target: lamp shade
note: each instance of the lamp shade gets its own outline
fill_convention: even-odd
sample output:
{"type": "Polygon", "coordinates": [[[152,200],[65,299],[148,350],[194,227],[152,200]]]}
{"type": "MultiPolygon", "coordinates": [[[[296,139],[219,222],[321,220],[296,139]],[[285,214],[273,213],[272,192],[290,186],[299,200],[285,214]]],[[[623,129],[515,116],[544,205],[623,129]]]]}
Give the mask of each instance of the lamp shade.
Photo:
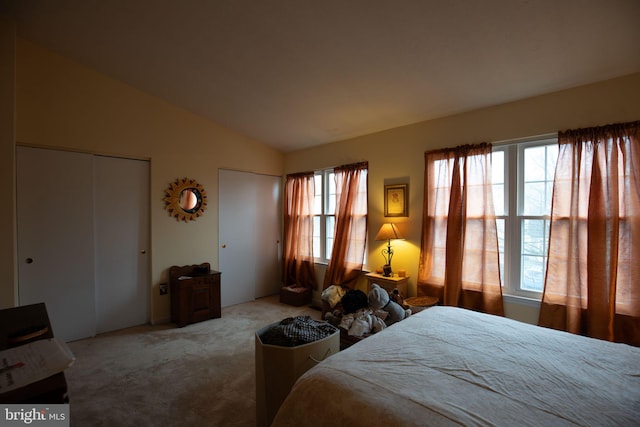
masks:
{"type": "Polygon", "coordinates": [[[391,223],[384,223],[378,232],[375,238],[376,241],[388,240],[393,239],[403,239],[403,237],[396,226],[391,223]]]}

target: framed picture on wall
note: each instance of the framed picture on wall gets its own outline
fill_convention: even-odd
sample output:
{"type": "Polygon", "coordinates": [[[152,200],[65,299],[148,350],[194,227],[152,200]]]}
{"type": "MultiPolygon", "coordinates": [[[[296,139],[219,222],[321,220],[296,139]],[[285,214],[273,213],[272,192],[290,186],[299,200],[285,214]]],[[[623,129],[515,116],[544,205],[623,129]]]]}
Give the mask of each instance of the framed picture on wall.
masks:
{"type": "Polygon", "coordinates": [[[408,184],[396,184],[392,185],[384,185],[384,217],[404,217],[408,216],[408,196],[407,192],[408,184]]]}

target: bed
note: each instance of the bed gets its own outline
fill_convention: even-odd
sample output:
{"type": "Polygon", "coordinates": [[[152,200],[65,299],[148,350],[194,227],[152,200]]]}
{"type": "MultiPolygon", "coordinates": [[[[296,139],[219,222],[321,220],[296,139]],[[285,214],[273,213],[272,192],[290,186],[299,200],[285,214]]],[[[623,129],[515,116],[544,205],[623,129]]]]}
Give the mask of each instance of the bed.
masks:
{"type": "Polygon", "coordinates": [[[326,359],[300,377],[278,411],[272,426],[370,426],[562,426],[627,426],[640,425],[640,348],[593,339],[527,324],[505,318],[452,307],[436,306],[420,312],[326,359]]]}

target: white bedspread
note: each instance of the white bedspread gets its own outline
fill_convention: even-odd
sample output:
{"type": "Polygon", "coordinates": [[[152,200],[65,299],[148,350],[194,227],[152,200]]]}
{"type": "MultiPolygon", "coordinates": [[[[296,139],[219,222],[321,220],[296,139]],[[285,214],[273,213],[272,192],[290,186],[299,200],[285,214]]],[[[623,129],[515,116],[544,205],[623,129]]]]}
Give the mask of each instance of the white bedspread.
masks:
{"type": "Polygon", "coordinates": [[[510,427],[574,425],[587,426],[640,426],[640,348],[597,340],[457,308],[436,306],[418,313],[330,357],[303,375],[297,382],[275,418],[273,426],[506,426],[510,427]]]}

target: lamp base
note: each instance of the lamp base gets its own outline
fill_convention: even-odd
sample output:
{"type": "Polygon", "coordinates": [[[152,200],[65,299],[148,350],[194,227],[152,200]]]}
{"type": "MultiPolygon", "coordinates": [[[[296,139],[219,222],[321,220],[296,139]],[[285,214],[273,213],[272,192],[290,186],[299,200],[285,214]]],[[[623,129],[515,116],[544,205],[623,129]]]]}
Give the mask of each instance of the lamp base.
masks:
{"type": "Polygon", "coordinates": [[[383,266],[383,275],[386,277],[390,277],[392,273],[391,265],[387,265],[389,264],[383,266]]]}

